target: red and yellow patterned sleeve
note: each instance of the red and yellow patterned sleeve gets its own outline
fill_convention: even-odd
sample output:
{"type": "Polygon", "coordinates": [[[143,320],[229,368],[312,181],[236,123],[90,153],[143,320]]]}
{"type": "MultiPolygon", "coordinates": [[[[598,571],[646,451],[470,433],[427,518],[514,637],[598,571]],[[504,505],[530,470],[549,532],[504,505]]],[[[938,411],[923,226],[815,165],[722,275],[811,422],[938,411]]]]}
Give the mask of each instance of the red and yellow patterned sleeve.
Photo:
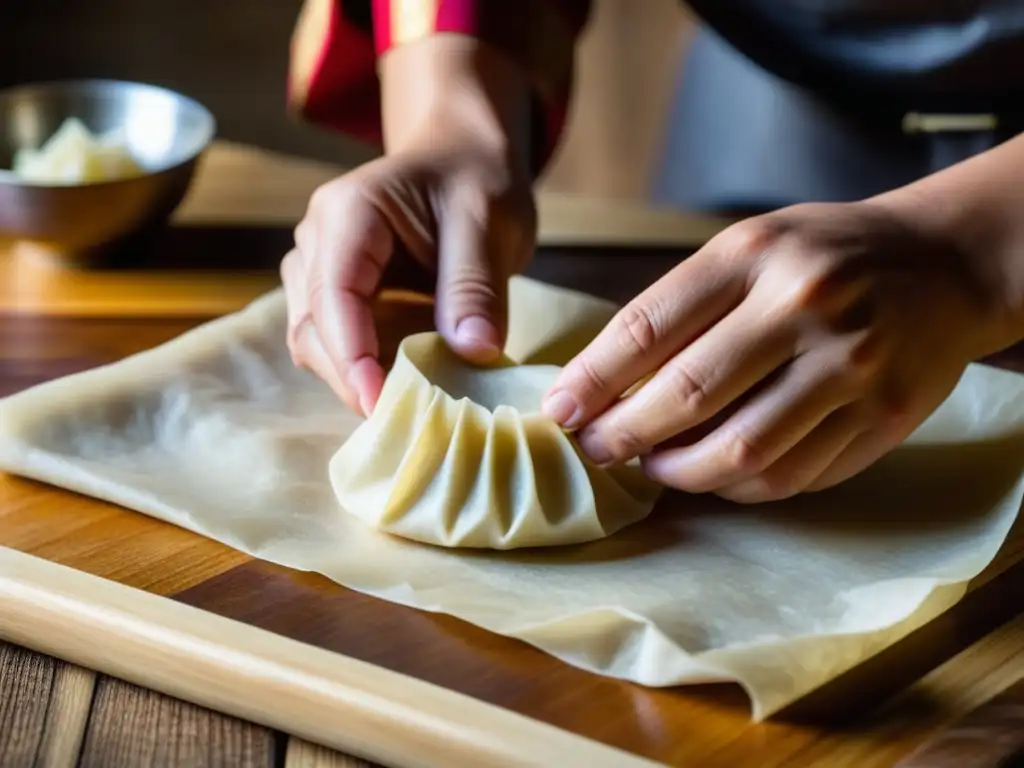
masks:
{"type": "Polygon", "coordinates": [[[564,129],[572,87],[575,44],[587,21],[592,0],[342,0],[306,0],[292,39],[288,100],[291,110],[304,119],[375,144],[381,144],[380,95],[376,58],[390,49],[438,33],[468,34],[494,45],[523,66],[530,76],[534,95],[533,133],[533,167],[538,173],[550,157],[564,129]]]}

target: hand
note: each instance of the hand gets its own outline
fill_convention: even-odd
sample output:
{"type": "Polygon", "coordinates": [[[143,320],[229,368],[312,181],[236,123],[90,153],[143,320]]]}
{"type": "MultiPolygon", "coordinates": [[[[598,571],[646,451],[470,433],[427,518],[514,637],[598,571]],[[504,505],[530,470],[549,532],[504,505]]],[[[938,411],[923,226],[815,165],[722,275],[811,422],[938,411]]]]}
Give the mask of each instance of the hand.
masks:
{"type": "Polygon", "coordinates": [[[382,277],[398,252],[424,270],[436,275],[436,327],[455,351],[473,361],[486,362],[498,356],[505,343],[507,279],[525,266],[534,249],[536,217],[523,140],[517,140],[517,123],[526,112],[528,88],[517,67],[470,39],[441,36],[392,51],[384,59],[386,155],[320,187],[312,196],[307,213],[295,231],[295,247],[280,265],[288,304],[288,345],[295,363],[316,372],[351,407],[369,416],[383,387],[384,374],[379,361],[379,341],[371,311],[372,300],[381,287],[382,277]]]}
{"type": "Polygon", "coordinates": [[[924,234],[883,204],[865,203],[797,206],[731,226],[622,309],[601,334],[565,368],[545,400],[545,411],[568,428],[580,428],[579,445],[599,464],[618,462],[641,456],[647,474],[666,485],[694,493],[711,492],[738,502],[766,501],[829,487],[859,472],[904,440],[952,391],[968,363],[992,351],[993,298],[977,268],[952,245],[924,234]],[[621,395],[651,373],[651,377],[624,399],[621,395]]]}

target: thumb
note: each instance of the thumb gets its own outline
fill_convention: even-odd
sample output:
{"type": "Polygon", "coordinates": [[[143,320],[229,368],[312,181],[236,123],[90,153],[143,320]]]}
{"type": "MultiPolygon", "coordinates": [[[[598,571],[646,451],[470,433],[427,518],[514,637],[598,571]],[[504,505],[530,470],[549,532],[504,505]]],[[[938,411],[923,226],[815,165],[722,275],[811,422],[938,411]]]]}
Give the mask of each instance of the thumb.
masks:
{"type": "Polygon", "coordinates": [[[439,225],[438,260],[438,281],[436,291],[436,327],[455,352],[472,362],[481,363],[492,362],[500,356],[504,346],[507,323],[508,276],[503,266],[505,262],[498,250],[501,246],[488,224],[486,216],[475,215],[470,206],[451,206],[439,225]]]}

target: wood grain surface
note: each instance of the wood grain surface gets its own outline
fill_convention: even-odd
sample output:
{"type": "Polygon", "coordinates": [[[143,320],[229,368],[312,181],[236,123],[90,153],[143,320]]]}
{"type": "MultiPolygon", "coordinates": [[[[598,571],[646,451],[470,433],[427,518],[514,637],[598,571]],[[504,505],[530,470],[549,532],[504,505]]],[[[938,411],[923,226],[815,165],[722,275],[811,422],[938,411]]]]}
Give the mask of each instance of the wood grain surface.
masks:
{"type": "Polygon", "coordinates": [[[283,768],[380,768],[375,764],[185,702],[22,648],[0,643],[0,765],[7,767],[70,768],[89,766],[136,768],[201,768],[247,766],[279,766],[283,768]]]}
{"type": "MultiPolygon", "coordinates": [[[[1017,536],[961,604],[892,648],[807,698],[774,722],[752,727],[746,697],[731,685],[656,691],[575,670],[521,643],[490,634],[452,618],[412,610],[359,595],[318,577],[255,561],[217,543],[123,509],[16,478],[0,477],[0,545],[131,587],[317,648],[368,662],[631,753],[671,764],[707,766],[835,765],[890,766],[977,701],[980,679],[989,697],[1011,683],[1006,673],[1024,636],[1019,614],[1024,605],[1023,538],[1017,536]],[[876,708],[895,694],[897,703],[876,708]]],[[[207,318],[234,309],[277,283],[272,266],[290,237],[288,226],[219,225],[183,214],[185,224],[139,256],[139,264],[106,272],[73,272],[32,252],[0,256],[7,279],[23,281],[0,295],[0,395],[17,391],[34,383],[110,362],[170,339],[207,318]]],[[[84,764],[327,764],[340,758],[297,742],[286,747],[270,730],[169,699],[9,646],[0,646],[0,755],[3,764],[43,764],[45,754],[79,754],[84,764]],[[192,734],[187,743],[119,739],[118,726],[135,735],[173,723],[192,734]],[[79,735],[53,747],[58,721],[79,735]],[[87,696],[95,705],[86,720],[81,713],[87,696]]],[[[681,248],[547,249],[529,272],[541,279],[624,301],[683,256],[681,248]]],[[[133,669],[115,651],[93,646],[76,648],[71,631],[62,625],[61,631],[19,640],[45,650],[72,649],[134,679],[188,698],[186,668],[165,670],[133,669]]],[[[274,694],[253,681],[248,711],[274,714],[274,694]]],[[[246,187],[232,186],[239,211],[252,207],[246,187]]],[[[215,692],[195,687],[190,698],[211,701],[215,692]]],[[[360,743],[339,721],[339,742],[360,743]]]]}
{"type": "Polygon", "coordinates": [[[284,768],[373,768],[372,764],[360,759],[344,755],[333,750],[295,738],[288,740],[284,762],[284,768]]]}
{"type": "Polygon", "coordinates": [[[243,768],[273,768],[275,761],[275,737],[272,731],[133,686],[105,676],[98,683],[79,763],[82,768],[135,768],[139,766],[168,765],[194,766],[198,768],[227,765],[243,768]],[[188,740],[166,738],[168,730],[184,730],[192,735],[188,740]]]}
{"type": "MultiPolygon", "coordinates": [[[[726,686],[655,691],[581,672],[518,642],[487,633],[453,618],[418,612],[362,596],[317,577],[254,561],[219,544],[137,514],[20,479],[0,478],[0,544],[192,605],[213,613],[431,682],[646,757],[679,765],[710,765],[726,759],[733,765],[763,765],[763,749],[780,756],[810,749],[840,723],[910,683],[1014,615],[1024,603],[1024,569],[1010,567],[1022,552],[1012,546],[975,592],[952,611],[862,667],[811,696],[814,714],[829,713],[830,722],[806,722],[806,712],[764,726],[750,727],[747,701],[737,688],[726,686]]],[[[203,318],[34,317],[9,315],[0,325],[3,388],[10,391],[44,379],[108,362],[176,336],[203,318]]],[[[573,272],[612,274],[603,288],[593,283],[589,289],[616,297],[671,264],[666,255],[638,253],[631,259],[553,251],[542,256],[536,270],[549,279],[570,283],[573,272]],[[629,262],[629,270],[594,270],[595,259],[613,265],[629,262]]],[[[935,724],[926,717],[909,725],[863,765],[887,765],[912,748],[935,724]]],[[[121,753],[91,722],[82,756],[101,745],[115,757],[121,753]]],[[[254,742],[267,737],[231,735],[245,760],[263,760],[254,742]]],[[[132,717],[145,718],[146,705],[122,696],[132,717]]],[[[190,723],[204,723],[195,713],[190,723]]]]}
{"type": "Polygon", "coordinates": [[[977,709],[959,719],[927,742],[899,764],[899,768],[958,768],[967,764],[974,768],[1010,768],[1024,764],[1024,683],[1016,683],[977,709]]]}
{"type": "Polygon", "coordinates": [[[23,649],[4,644],[0,646],[0,732],[0,755],[6,765],[33,765],[41,758],[47,726],[48,705],[59,662],[23,649]]]}

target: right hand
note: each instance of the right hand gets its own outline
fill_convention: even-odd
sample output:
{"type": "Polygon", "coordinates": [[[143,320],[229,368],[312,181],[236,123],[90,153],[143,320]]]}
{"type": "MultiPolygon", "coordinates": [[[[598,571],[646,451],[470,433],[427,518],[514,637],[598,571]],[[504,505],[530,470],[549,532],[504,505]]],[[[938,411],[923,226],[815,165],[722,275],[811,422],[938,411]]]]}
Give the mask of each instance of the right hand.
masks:
{"type": "MultiPolygon", "coordinates": [[[[446,82],[441,95],[432,97],[400,131],[384,122],[389,135],[387,154],[318,188],[313,194],[306,215],[295,230],[295,246],[280,267],[288,304],[288,346],[295,363],[316,373],[351,407],[369,416],[385,381],[371,307],[385,270],[399,253],[436,277],[435,324],[452,348],[470,361],[484,363],[498,357],[505,342],[507,279],[526,265],[535,246],[536,216],[529,175],[519,149],[485,92],[446,82]]],[[[415,43],[411,54],[395,50],[388,58],[431,54],[430,46],[473,45],[468,41],[415,43]]],[[[479,51],[472,51],[474,75],[480,74],[479,51]]],[[[489,66],[513,67],[510,62],[500,61],[489,66]]]]}

